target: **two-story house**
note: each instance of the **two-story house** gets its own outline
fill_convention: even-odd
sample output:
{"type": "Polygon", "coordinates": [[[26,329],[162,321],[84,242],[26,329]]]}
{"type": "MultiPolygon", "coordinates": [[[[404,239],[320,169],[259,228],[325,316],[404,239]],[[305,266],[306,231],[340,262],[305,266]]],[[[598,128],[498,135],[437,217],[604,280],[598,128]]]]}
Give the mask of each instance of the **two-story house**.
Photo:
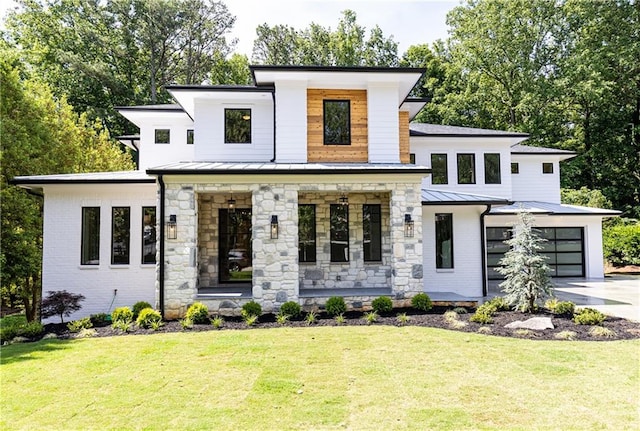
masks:
{"type": "Polygon", "coordinates": [[[601,219],[616,212],[566,206],[559,203],[559,162],[573,153],[520,145],[528,135],[496,131],[409,123],[426,102],[407,97],[425,70],[409,68],[384,68],[252,66],[254,86],[171,86],[167,88],[177,104],[118,108],[120,113],[140,128],[140,135],[123,137],[120,141],[139,152],[139,170],[128,172],[17,177],[13,182],[45,194],[43,277],[43,291],[66,289],[88,297],[78,316],[107,311],[142,300],[155,304],[168,319],[181,317],[192,302],[202,301],[214,312],[234,313],[248,300],[260,302],[265,311],[275,311],[285,301],[296,301],[307,307],[321,306],[330,296],[342,296],[354,308],[366,306],[373,299],[384,294],[402,303],[423,290],[439,300],[483,300],[488,279],[492,277],[519,207],[533,211],[549,242],[546,252],[556,276],[602,277],[601,219]]]}

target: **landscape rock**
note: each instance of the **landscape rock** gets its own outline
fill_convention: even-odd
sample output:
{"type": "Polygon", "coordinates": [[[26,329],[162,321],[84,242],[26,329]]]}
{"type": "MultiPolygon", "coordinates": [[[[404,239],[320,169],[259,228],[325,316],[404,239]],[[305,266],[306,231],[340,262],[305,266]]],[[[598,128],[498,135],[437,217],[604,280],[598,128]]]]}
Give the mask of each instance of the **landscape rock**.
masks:
{"type": "Polygon", "coordinates": [[[554,326],[550,317],[535,317],[529,319],[525,321],[515,321],[505,325],[505,328],[514,329],[524,329],[537,330],[554,329],[554,326]]]}

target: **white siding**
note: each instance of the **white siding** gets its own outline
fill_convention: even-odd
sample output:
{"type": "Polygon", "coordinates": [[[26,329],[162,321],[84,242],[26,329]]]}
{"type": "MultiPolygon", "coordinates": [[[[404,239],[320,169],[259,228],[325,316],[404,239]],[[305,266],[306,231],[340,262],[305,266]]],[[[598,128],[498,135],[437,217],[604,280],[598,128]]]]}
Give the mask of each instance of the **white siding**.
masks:
{"type": "Polygon", "coordinates": [[[369,163],[399,163],[399,130],[398,107],[398,91],[397,84],[384,84],[370,83],[367,92],[368,116],[368,141],[369,163]]]}
{"type": "Polygon", "coordinates": [[[519,164],[519,174],[511,174],[512,180],[512,194],[514,200],[529,201],[540,201],[554,203],[560,203],[560,170],[558,156],[552,155],[548,156],[528,155],[522,155],[514,154],[511,161],[519,164]],[[543,174],[542,167],[543,163],[553,163],[553,174],[543,174]]]}
{"type": "Polygon", "coordinates": [[[194,154],[194,145],[187,145],[187,129],[194,129],[193,123],[190,119],[175,118],[170,118],[166,116],[163,119],[151,120],[140,125],[140,136],[139,169],[144,170],[152,167],[159,166],[180,161],[188,161],[193,160],[194,154]],[[155,144],[155,129],[170,129],[170,144],[155,144]]]}
{"type": "Polygon", "coordinates": [[[276,82],[276,162],[283,163],[307,163],[307,90],[306,81],[300,82],[276,82]]]}
{"type": "MultiPolygon", "coordinates": [[[[156,206],[156,184],[83,185],[55,185],[45,186],[43,254],[43,295],[48,291],[65,290],[86,296],[81,309],[64,320],[68,321],[98,313],[108,313],[119,306],[131,306],[138,301],[146,301],[155,305],[156,264],[142,264],[142,206],[156,206]],[[130,206],[130,265],[111,265],[111,212],[113,206],[130,206]],[[83,206],[100,206],[100,265],[81,265],[82,210],[83,206]]],[[[55,316],[46,322],[60,321],[55,316]]]]}
{"type": "Polygon", "coordinates": [[[273,103],[271,98],[261,100],[239,101],[231,97],[227,99],[196,99],[194,112],[195,126],[195,161],[238,162],[269,162],[273,157],[273,103]],[[224,139],[224,132],[225,108],[238,109],[251,109],[251,144],[225,144],[224,139]]]}
{"type": "Polygon", "coordinates": [[[410,137],[410,152],[415,154],[416,165],[431,166],[431,154],[447,154],[448,176],[448,184],[432,184],[431,176],[425,177],[422,183],[422,188],[477,194],[507,198],[511,198],[510,149],[510,141],[505,139],[475,138],[410,137]],[[457,167],[457,154],[475,154],[475,166],[476,184],[458,184],[457,167]],[[501,184],[485,184],[484,153],[500,153],[501,184]]]}
{"type": "Polygon", "coordinates": [[[482,272],[480,222],[480,214],[487,208],[483,206],[423,206],[423,239],[424,291],[429,292],[451,292],[468,297],[482,297],[482,272]],[[436,269],[435,234],[435,217],[436,213],[451,213],[453,218],[453,269],[436,269]]]}
{"type": "MultiPolygon", "coordinates": [[[[600,279],[604,278],[604,263],[602,247],[602,217],[596,216],[552,216],[536,215],[534,221],[534,225],[542,227],[584,227],[585,278],[600,279]]],[[[517,216],[489,216],[485,219],[487,227],[498,227],[513,226],[517,221],[517,216]]]]}

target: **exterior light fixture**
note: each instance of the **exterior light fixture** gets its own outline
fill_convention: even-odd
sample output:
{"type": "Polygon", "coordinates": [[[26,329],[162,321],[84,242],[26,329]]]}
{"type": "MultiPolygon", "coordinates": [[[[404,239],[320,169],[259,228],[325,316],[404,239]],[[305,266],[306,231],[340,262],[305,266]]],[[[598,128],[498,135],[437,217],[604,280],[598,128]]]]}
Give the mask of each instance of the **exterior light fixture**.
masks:
{"type": "Polygon", "coordinates": [[[406,213],[408,214],[405,214],[404,225],[404,236],[408,238],[413,237],[414,235],[414,222],[412,219],[411,214],[406,213]]]}
{"type": "Polygon", "coordinates": [[[242,119],[245,121],[247,121],[251,119],[250,115],[249,115],[246,114],[242,116],[242,119]]]}
{"type": "Polygon", "coordinates": [[[339,201],[340,205],[346,206],[349,205],[349,201],[347,196],[345,194],[341,194],[343,195],[339,198],[339,201]]]}
{"type": "Polygon", "coordinates": [[[279,231],[278,220],[278,216],[276,215],[272,215],[271,217],[270,230],[270,235],[271,239],[278,239],[279,231]]]}
{"type": "Polygon", "coordinates": [[[177,239],[177,218],[175,214],[173,214],[169,216],[169,220],[167,223],[167,239],[177,239]]]}
{"type": "Polygon", "coordinates": [[[234,214],[236,209],[236,200],[234,199],[232,194],[231,197],[227,202],[228,206],[228,210],[230,214],[234,214]]]}

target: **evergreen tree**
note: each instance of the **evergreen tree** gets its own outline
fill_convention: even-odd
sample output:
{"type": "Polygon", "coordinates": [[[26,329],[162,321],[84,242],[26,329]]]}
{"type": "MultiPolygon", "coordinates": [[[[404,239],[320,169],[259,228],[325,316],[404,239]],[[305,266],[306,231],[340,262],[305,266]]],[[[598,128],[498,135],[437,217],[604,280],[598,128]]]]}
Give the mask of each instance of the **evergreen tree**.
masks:
{"type": "Polygon", "coordinates": [[[551,296],[553,287],[550,277],[550,269],[545,261],[545,257],[538,252],[542,247],[542,243],[547,240],[539,237],[533,226],[533,216],[529,213],[521,210],[518,215],[518,222],[514,227],[514,237],[504,242],[509,245],[510,249],[500,261],[501,267],[496,270],[507,278],[499,286],[505,294],[505,300],[518,310],[525,312],[534,312],[537,302],[551,296]]]}

